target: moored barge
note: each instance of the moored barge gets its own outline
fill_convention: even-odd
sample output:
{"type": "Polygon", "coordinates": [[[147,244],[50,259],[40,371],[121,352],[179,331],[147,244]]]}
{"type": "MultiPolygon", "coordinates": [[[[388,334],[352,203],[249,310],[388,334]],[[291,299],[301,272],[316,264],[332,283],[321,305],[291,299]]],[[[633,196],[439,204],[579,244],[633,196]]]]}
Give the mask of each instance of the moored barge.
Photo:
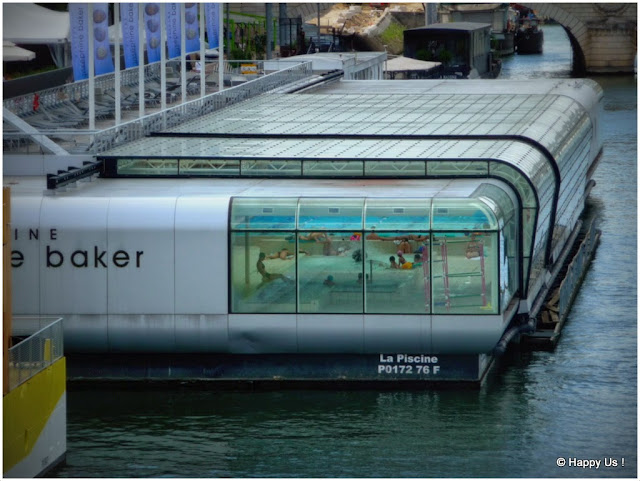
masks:
{"type": "Polygon", "coordinates": [[[69,376],[73,379],[110,379],[203,380],[241,382],[352,382],[480,383],[485,378],[497,347],[510,328],[525,323],[548,289],[580,222],[594,167],[602,148],[601,128],[602,90],[591,80],[481,81],[344,81],[301,93],[263,95],[101,154],[101,178],[61,191],[45,194],[43,178],[14,177],[12,215],[14,310],[18,314],[63,317],[69,376]]]}

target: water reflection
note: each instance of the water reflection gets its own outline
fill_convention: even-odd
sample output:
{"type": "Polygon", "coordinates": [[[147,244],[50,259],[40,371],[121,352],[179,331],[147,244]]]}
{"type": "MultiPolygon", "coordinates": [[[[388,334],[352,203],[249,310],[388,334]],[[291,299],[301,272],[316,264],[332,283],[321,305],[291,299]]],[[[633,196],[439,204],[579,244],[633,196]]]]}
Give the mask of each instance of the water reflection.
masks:
{"type": "Polygon", "coordinates": [[[572,62],[572,51],[569,39],[563,27],[559,25],[545,25],[543,29],[545,37],[543,54],[514,55],[503,57],[503,67],[499,78],[503,79],[510,78],[526,79],[545,78],[566,78],[571,76],[572,62]]]}

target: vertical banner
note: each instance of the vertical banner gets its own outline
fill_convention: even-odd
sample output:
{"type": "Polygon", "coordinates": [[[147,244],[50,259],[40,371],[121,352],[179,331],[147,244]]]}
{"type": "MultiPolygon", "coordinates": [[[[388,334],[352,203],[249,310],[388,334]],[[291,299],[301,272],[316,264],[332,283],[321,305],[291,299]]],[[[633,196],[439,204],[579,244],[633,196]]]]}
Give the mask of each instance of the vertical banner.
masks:
{"type": "Polygon", "coordinates": [[[162,42],[161,35],[161,30],[160,7],[158,3],[146,3],[144,9],[144,15],[148,62],[151,63],[159,61],[161,56],[161,46],[162,42]]]}
{"type": "Polygon", "coordinates": [[[220,4],[212,3],[205,3],[205,10],[206,26],[209,48],[217,48],[219,43],[218,38],[218,17],[220,13],[220,4]]]}
{"type": "Polygon", "coordinates": [[[192,53],[200,50],[199,33],[198,10],[198,5],[195,3],[184,3],[185,13],[185,21],[186,53],[192,53]]]}
{"type": "Polygon", "coordinates": [[[120,18],[122,26],[122,41],[125,63],[125,68],[130,68],[138,66],[139,62],[138,57],[139,44],[138,25],[138,3],[121,3],[120,8],[120,18]]]}
{"type": "Polygon", "coordinates": [[[166,8],[167,45],[168,49],[168,58],[172,58],[179,57],[181,54],[180,50],[181,44],[181,24],[180,3],[166,3],[166,8]]]}
{"type": "Polygon", "coordinates": [[[95,75],[110,73],[114,71],[114,65],[110,46],[108,30],[108,3],[95,3],[93,6],[93,12],[92,16],[94,43],[95,67],[95,75]]]}
{"type": "Polygon", "coordinates": [[[88,5],[79,3],[69,3],[70,24],[72,63],[74,78],[74,82],[88,78],[89,74],[88,39],[88,5]]]}

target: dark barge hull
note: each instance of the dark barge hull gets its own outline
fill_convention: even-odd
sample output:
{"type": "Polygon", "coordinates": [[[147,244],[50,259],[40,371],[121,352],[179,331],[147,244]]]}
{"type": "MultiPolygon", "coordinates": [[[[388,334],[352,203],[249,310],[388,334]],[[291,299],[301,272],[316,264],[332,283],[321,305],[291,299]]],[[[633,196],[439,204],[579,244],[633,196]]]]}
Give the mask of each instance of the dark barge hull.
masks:
{"type": "Polygon", "coordinates": [[[161,385],[166,383],[193,384],[203,383],[216,388],[279,388],[286,384],[292,387],[324,387],[329,386],[333,389],[340,385],[351,388],[388,387],[430,387],[448,385],[479,387],[493,364],[493,356],[481,354],[455,355],[440,355],[383,353],[373,354],[176,354],[159,355],[137,354],[74,354],[67,357],[68,381],[74,386],[81,386],[86,382],[124,383],[145,381],[161,385]]]}
{"type": "Polygon", "coordinates": [[[518,31],[516,35],[516,42],[515,46],[518,54],[538,54],[543,52],[544,36],[543,31],[539,29],[535,30],[530,29],[523,31],[518,31]]]}

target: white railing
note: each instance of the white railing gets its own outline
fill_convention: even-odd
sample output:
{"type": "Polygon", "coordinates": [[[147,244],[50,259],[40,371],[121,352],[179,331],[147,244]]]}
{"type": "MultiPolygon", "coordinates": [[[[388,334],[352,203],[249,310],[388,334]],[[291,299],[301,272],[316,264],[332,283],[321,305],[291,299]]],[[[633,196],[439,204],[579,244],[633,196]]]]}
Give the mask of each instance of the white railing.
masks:
{"type": "Polygon", "coordinates": [[[148,135],[152,132],[164,130],[181,124],[185,122],[221,109],[225,107],[270,91],[288,83],[295,82],[312,75],[311,62],[305,62],[266,75],[233,87],[133,120],[101,131],[95,135],[95,139],[91,149],[92,153],[101,153],[127,142],[139,139],[148,135]]]}
{"type": "MultiPolygon", "coordinates": [[[[264,72],[264,61],[233,61],[225,63],[225,76],[244,80],[240,85],[207,95],[97,132],[81,128],[87,118],[84,112],[79,111],[76,104],[81,101],[85,102],[88,97],[88,81],[82,81],[38,92],[40,105],[45,106],[44,115],[59,115],[73,122],[78,119],[78,126],[69,128],[55,128],[55,117],[45,120],[46,128],[40,128],[39,135],[46,129],[48,138],[68,144],[82,144],[84,153],[99,153],[126,142],[138,139],[154,131],[160,130],[178,125],[185,121],[210,113],[243,100],[310,77],[312,73],[311,62],[296,62],[293,66],[261,76],[241,74],[242,64],[252,63],[258,72],[264,72]],[[61,108],[62,113],[54,112],[57,107],[61,108]],[[87,137],[94,134],[93,142],[87,137]]],[[[15,132],[3,125],[3,151],[8,152],[39,152],[41,148],[35,144],[32,148],[33,137],[21,132],[15,132]]],[[[32,121],[34,93],[4,101],[5,108],[22,117],[28,122],[32,121]]],[[[133,91],[138,83],[137,68],[122,71],[122,87],[128,86],[133,91]]],[[[96,88],[106,92],[114,89],[114,74],[107,74],[96,77],[96,88]]],[[[145,83],[158,83],[160,76],[160,65],[156,63],[145,66],[145,83]]],[[[205,69],[207,77],[217,82],[218,74],[218,61],[207,62],[205,69]]],[[[166,66],[179,73],[179,61],[169,61],[166,66]]],[[[101,114],[112,117],[114,111],[110,106],[101,114]]],[[[199,83],[191,80],[189,86],[195,89],[199,83]]],[[[138,108],[135,100],[133,107],[138,108]]]]}
{"type": "MultiPolygon", "coordinates": [[[[48,89],[11,98],[3,101],[3,106],[17,115],[22,116],[31,114],[34,109],[34,95],[38,94],[38,104],[46,108],[54,108],[69,101],[74,102],[89,98],[89,80],[83,80],[62,85],[48,89]]],[[[106,91],[114,88],[115,82],[115,73],[110,73],[96,76],[95,81],[96,91],[106,91]]],[[[138,85],[138,67],[121,70],[121,87],[127,87],[138,85]]],[[[160,63],[146,64],[144,70],[145,82],[160,78],[160,63]]],[[[178,62],[167,62],[168,67],[178,62]]]]}
{"type": "Polygon", "coordinates": [[[10,390],[25,382],[61,358],[64,352],[62,318],[14,317],[12,321],[12,336],[30,336],[9,349],[9,364],[10,390]]]}

